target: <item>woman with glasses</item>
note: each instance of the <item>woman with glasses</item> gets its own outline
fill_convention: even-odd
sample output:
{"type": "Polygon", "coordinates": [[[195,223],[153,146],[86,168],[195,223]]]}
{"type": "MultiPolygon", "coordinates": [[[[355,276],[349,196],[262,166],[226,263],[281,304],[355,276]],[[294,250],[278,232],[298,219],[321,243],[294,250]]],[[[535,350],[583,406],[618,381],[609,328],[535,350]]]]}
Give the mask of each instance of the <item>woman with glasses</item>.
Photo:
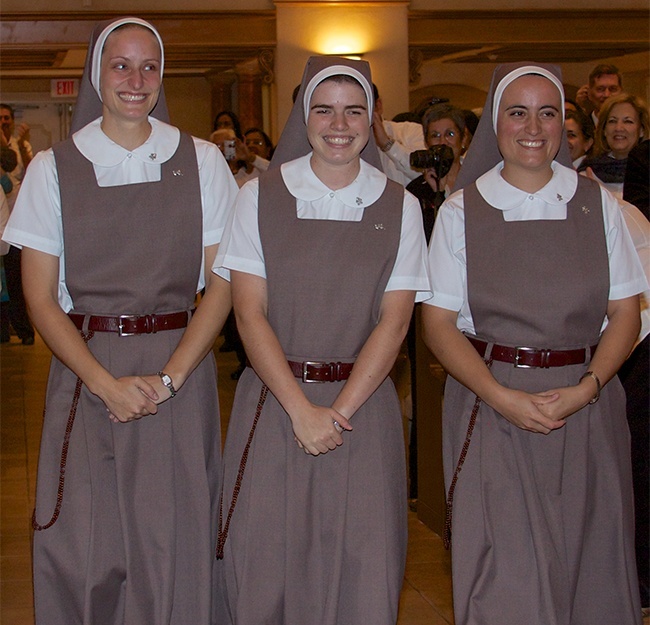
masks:
{"type": "Polygon", "coordinates": [[[451,538],[455,622],[459,625],[489,624],[564,625],[640,625],[641,615],[634,555],[634,529],[629,431],[625,413],[625,395],[616,373],[631,350],[639,331],[639,295],[648,285],[616,199],[597,184],[574,171],[563,135],[564,93],[559,67],[539,64],[513,63],[496,67],[484,112],[456,183],[459,188],[441,207],[428,253],[433,297],[422,305],[426,342],[448,373],[443,414],[443,450],[447,496],[447,539],[451,538]]]}
{"type": "Polygon", "coordinates": [[[247,130],[244,135],[244,142],[250,153],[268,161],[270,160],[273,154],[274,146],[269,136],[263,131],[263,130],[254,127],[247,130]]]}
{"type": "Polygon", "coordinates": [[[426,169],[423,174],[411,182],[406,188],[418,198],[422,208],[425,233],[428,242],[430,238],[436,214],[438,209],[454,185],[456,178],[461,166],[461,158],[467,147],[466,117],[463,111],[447,103],[440,103],[432,106],[425,111],[422,122],[427,147],[431,148],[438,145],[446,145],[450,147],[453,153],[453,160],[448,172],[438,180],[436,169],[430,168],[426,169]]]}

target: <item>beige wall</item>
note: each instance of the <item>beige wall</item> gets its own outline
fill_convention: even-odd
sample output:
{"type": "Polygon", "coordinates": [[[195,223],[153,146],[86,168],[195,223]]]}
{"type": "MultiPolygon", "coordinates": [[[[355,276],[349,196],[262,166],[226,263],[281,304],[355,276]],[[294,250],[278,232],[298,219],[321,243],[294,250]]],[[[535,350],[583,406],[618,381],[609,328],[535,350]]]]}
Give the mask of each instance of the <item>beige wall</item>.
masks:
{"type": "Polygon", "coordinates": [[[212,129],[212,122],[210,87],[206,80],[202,78],[166,78],[164,82],[170,117],[173,124],[197,137],[207,139],[212,129]]]}
{"type": "Polygon", "coordinates": [[[346,53],[360,52],[371,65],[374,81],[381,91],[387,113],[392,114],[408,109],[408,15],[406,2],[352,3],[346,6],[331,4],[324,6],[307,6],[308,2],[283,2],[277,1],[276,85],[279,96],[277,102],[277,113],[278,127],[283,127],[291,108],[290,94],[301,79],[306,60],[313,54],[346,53]],[[305,21],[305,11],[309,11],[309,21],[305,21]]]}

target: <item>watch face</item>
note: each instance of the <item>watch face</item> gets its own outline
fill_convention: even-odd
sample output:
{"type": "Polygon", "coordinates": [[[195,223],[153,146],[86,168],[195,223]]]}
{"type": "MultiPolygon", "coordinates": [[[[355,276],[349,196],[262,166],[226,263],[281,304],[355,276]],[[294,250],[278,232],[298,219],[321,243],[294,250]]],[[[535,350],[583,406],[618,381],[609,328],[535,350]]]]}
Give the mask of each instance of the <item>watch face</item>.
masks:
{"type": "Polygon", "coordinates": [[[176,391],[173,386],[172,378],[166,373],[161,372],[157,375],[159,375],[162,382],[164,386],[168,388],[171,394],[171,397],[174,397],[176,395],[176,391]]]}

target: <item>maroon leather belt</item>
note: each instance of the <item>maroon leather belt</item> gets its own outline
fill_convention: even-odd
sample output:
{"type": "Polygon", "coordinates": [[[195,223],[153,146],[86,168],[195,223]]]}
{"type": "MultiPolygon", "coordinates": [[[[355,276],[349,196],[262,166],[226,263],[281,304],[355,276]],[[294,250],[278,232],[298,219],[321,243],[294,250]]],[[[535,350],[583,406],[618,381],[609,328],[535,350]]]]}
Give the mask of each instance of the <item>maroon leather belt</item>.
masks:
{"type": "MultiPolygon", "coordinates": [[[[122,336],[156,333],[162,331],[179,329],[187,327],[194,310],[163,314],[106,316],[94,315],[88,315],[88,330],[96,332],[114,332],[122,336]]],[[[67,314],[78,329],[83,330],[85,320],[87,315],[72,312],[67,314]]]]}
{"type": "MultiPolygon", "coordinates": [[[[524,368],[540,367],[539,368],[559,367],[576,364],[581,364],[590,360],[597,346],[570,350],[554,350],[523,347],[511,347],[494,344],[490,356],[494,360],[514,364],[515,367],[524,368]]],[[[485,356],[489,343],[467,335],[469,340],[481,357],[485,356]]]]}
{"type": "Polygon", "coordinates": [[[291,371],[296,378],[300,378],[304,382],[335,382],[349,379],[354,363],[303,361],[305,362],[288,361],[291,371]]]}

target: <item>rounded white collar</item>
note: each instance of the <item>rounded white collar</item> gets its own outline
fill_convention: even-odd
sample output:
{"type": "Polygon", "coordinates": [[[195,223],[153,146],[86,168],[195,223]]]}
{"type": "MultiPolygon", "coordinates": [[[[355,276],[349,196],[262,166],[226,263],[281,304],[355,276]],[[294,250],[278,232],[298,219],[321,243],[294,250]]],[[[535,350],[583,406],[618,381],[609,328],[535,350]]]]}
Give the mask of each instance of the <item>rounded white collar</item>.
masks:
{"type": "Polygon", "coordinates": [[[150,116],[148,120],[152,129],[150,136],[142,145],[131,151],[127,150],[114,142],[102,131],[101,126],[102,117],[98,118],[73,134],[72,139],[83,156],[97,166],[106,167],[113,167],[124,161],[125,158],[136,158],[148,164],[160,164],[169,160],[176,151],[180,140],[180,133],[179,129],[150,116]]]}
{"type": "Polygon", "coordinates": [[[316,201],[328,195],[334,195],[344,204],[349,207],[362,209],[376,202],[382,194],[387,184],[387,178],[385,174],[363,160],[360,160],[360,170],[358,176],[350,185],[335,191],[328,188],[316,175],[310,166],[311,152],[297,159],[281,164],[281,173],[288,190],[296,198],[305,201],[316,201]]]}
{"type": "Polygon", "coordinates": [[[566,205],[574,197],[578,184],[578,175],[576,171],[553,161],[551,165],[553,172],[552,179],[542,188],[534,193],[530,193],[516,187],[507,182],[501,175],[504,163],[502,161],[477,179],[476,184],[481,195],[490,205],[502,211],[506,211],[518,208],[531,196],[538,198],[551,205],[566,205]]]}

